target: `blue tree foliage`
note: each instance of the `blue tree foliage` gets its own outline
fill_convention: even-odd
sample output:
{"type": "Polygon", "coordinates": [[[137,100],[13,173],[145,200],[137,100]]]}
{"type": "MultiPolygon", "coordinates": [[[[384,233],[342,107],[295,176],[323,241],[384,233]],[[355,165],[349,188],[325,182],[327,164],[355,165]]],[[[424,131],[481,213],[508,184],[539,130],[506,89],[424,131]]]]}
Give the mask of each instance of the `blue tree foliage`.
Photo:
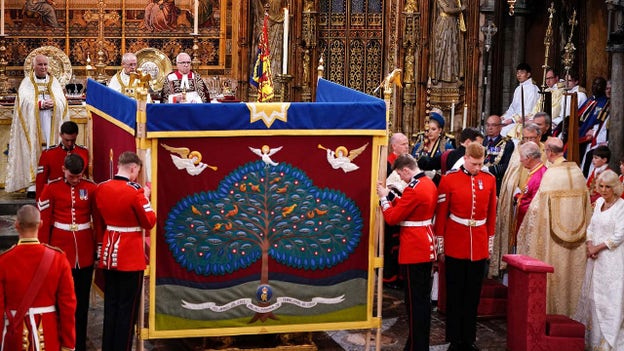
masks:
{"type": "Polygon", "coordinates": [[[172,207],[165,224],[165,240],[178,263],[190,271],[203,275],[224,275],[249,266],[264,255],[269,255],[282,264],[299,269],[316,270],[329,268],[345,260],[358,246],[362,234],[363,222],[360,211],[356,204],[344,194],[337,190],[316,188],[303,171],[285,163],[272,167],[261,161],[244,164],[225,177],[215,191],[198,193],[187,196],[172,207]]]}

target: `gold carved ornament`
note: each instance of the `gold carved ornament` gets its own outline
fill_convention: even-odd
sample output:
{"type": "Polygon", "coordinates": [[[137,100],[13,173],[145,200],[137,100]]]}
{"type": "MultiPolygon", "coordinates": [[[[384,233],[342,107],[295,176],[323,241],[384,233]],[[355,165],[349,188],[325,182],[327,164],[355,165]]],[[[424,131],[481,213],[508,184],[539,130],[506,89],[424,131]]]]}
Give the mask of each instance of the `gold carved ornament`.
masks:
{"type": "Polygon", "coordinates": [[[43,55],[49,58],[49,65],[48,72],[58,80],[61,86],[65,86],[72,78],[72,66],[70,61],[66,54],[61,50],[53,46],[44,46],[33,50],[26,58],[24,62],[24,75],[29,76],[32,70],[32,64],[35,56],[39,55],[43,55]]]}
{"type": "Polygon", "coordinates": [[[162,88],[167,75],[173,70],[171,60],[161,51],[154,48],[145,48],[136,52],[135,54],[137,58],[137,69],[140,69],[144,73],[150,74],[151,78],[149,83],[154,91],[160,91],[162,88]]]}

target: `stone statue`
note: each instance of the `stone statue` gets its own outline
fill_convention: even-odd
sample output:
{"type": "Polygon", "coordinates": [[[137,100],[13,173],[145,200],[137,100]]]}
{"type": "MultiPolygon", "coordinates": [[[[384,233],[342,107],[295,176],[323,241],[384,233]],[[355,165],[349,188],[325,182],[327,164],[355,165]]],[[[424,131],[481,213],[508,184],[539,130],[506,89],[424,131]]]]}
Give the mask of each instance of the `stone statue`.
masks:
{"type": "Polygon", "coordinates": [[[419,11],[418,10],[418,8],[416,0],[407,0],[405,4],[403,12],[407,13],[411,13],[419,11]]]}
{"type": "Polygon", "coordinates": [[[408,48],[405,56],[404,77],[403,81],[406,83],[413,83],[414,81],[414,50],[412,46],[409,46],[408,48]]]}
{"type": "Polygon", "coordinates": [[[304,3],[304,13],[307,12],[314,12],[315,10],[314,5],[314,1],[312,0],[306,0],[304,3]]]}
{"type": "Polygon", "coordinates": [[[303,56],[303,81],[306,83],[310,81],[309,73],[310,63],[310,54],[308,49],[306,49],[303,56]]]}
{"type": "Polygon", "coordinates": [[[464,74],[463,63],[464,59],[463,46],[464,39],[461,30],[465,31],[465,25],[463,21],[463,11],[466,5],[460,5],[460,1],[456,0],[436,0],[435,18],[435,22],[432,29],[432,40],[431,53],[429,67],[429,75],[434,86],[440,82],[447,82],[451,83],[459,81],[463,78],[464,74]]]}

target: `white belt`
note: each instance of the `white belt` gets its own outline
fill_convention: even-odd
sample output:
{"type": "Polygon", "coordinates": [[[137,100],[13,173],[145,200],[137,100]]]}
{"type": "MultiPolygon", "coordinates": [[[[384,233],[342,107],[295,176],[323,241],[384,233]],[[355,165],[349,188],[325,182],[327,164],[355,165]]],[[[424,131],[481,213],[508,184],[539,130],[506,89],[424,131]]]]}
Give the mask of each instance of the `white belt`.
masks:
{"type": "Polygon", "coordinates": [[[432,220],[430,218],[429,220],[419,221],[401,221],[399,224],[400,226],[405,227],[420,227],[430,225],[432,224],[432,220]]]}
{"type": "Polygon", "coordinates": [[[460,224],[467,226],[473,227],[480,226],[486,224],[487,220],[487,219],[478,220],[472,219],[465,219],[457,216],[453,214],[450,214],[449,218],[454,221],[460,224]]]}
{"type": "Polygon", "coordinates": [[[124,227],[114,226],[108,225],[106,228],[107,230],[112,231],[125,233],[132,232],[138,232],[142,230],[142,228],[137,226],[135,227],[124,227]]]}
{"type": "MultiPolygon", "coordinates": [[[[36,327],[34,316],[38,314],[42,314],[55,312],[57,308],[53,305],[42,307],[32,307],[28,309],[27,315],[29,319],[30,323],[30,332],[33,337],[35,342],[34,349],[37,351],[41,350],[41,346],[39,341],[39,337],[35,337],[38,335],[37,326],[36,327]]],[[[5,323],[5,327],[3,331],[3,342],[7,331],[7,326],[5,323]]],[[[11,310],[11,315],[15,316],[17,310],[11,310]]]]}
{"type": "Polygon", "coordinates": [[[58,222],[54,222],[54,227],[62,230],[71,231],[79,231],[89,229],[90,229],[92,224],[88,223],[74,224],[76,223],[68,224],[58,222]]]}
{"type": "MultiPolygon", "coordinates": [[[[27,310],[27,315],[32,315],[48,313],[54,312],[57,310],[56,309],[55,305],[49,305],[51,306],[39,307],[32,307],[27,310]]],[[[16,312],[16,310],[11,310],[12,315],[14,316],[16,312]]]]}

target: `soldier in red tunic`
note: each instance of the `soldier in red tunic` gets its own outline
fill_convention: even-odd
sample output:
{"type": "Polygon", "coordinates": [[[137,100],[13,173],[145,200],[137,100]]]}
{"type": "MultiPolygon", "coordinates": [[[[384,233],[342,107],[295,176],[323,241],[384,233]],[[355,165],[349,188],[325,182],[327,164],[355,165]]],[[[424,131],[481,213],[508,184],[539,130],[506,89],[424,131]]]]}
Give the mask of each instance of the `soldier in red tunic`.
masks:
{"type": "Polygon", "coordinates": [[[75,349],[75,315],[76,303],[70,267],[65,256],[61,250],[41,243],[37,240],[37,234],[40,223],[40,214],[36,207],[28,204],[18,209],[15,226],[19,234],[19,243],[0,255],[0,310],[3,316],[0,320],[0,330],[2,334],[1,346],[3,350],[38,351],[43,350],[54,351],[75,349]]]}
{"type": "MultiPolygon", "coordinates": [[[[384,230],[384,261],[383,280],[384,286],[394,289],[401,289],[403,282],[398,261],[399,241],[399,235],[400,227],[386,224],[384,230]]],[[[401,133],[394,133],[390,138],[389,142],[391,151],[388,155],[387,160],[387,177],[392,174],[394,162],[401,155],[409,153],[409,142],[407,136],[401,133]]],[[[385,185],[391,186],[389,183],[385,185]]]]}
{"type": "Polygon", "coordinates": [[[86,340],[90,292],[92,282],[95,253],[95,236],[91,226],[92,212],[95,206],[94,195],[97,185],[91,181],[83,178],[84,162],[82,157],[77,154],[70,154],[65,157],[63,168],[64,177],[52,181],[45,186],[38,201],[38,205],[41,212],[42,225],[39,230],[39,241],[58,247],[64,251],[71,268],[77,301],[76,318],[76,351],[86,351],[86,340]]]}
{"type": "Polygon", "coordinates": [[[132,347],[132,335],[136,321],[144,271],[146,267],[144,244],[144,228],[146,236],[156,222],[156,216],[151,207],[149,199],[150,191],[134,182],[137,178],[142,165],[141,159],[134,152],[125,152],[120,155],[118,162],[118,172],[112,179],[99,184],[95,194],[96,210],[94,220],[98,245],[100,244],[98,268],[103,269],[105,285],[104,313],[102,351],[130,351],[132,347]]]}
{"type": "Polygon", "coordinates": [[[410,154],[405,154],[398,157],[394,163],[394,169],[408,185],[403,191],[400,197],[391,192],[381,184],[377,184],[377,192],[380,197],[385,221],[390,225],[400,225],[399,263],[404,271],[405,287],[405,300],[409,322],[409,331],[407,343],[404,350],[415,351],[428,351],[431,319],[431,297],[432,263],[437,257],[432,226],[432,219],[435,212],[437,197],[436,185],[418,167],[415,159],[410,154]]]}
{"type": "Polygon", "coordinates": [[[449,351],[479,350],[474,343],[476,336],[476,319],[482,282],[487,264],[487,260],[492,249],[496,214],[496,184],[495,177],[486,171],[482,171],[484,159],[484,147],[476,142],[467,145],[465,156],[464,165],[442,177],[438,190],[438,207],[436,214],[435,233],[443,238],[440,243],[441,254],[440,259],[445,261],[447,292],[447,311],[446,334],[447,341],[451,342],[449,351]]]}
{"type": "Polygon", "coordinates": [[[36,199],[38,200],[46,183],[51,181],[63,177],[63,172],[62,168],[64,163],[65,157],[69,154],[77,154],[83,158],[84,162],[84,168],[85,176],[88,177],[87,169],[89,158],[89,153],[86,148],[75,143],[78,135],[78,125],[72,121],[68,121],[61,124],[60,135],[61,142],[57,145],[51,147],[43,151],[39,159],[35,183],[36,187],[36,199]]]}

